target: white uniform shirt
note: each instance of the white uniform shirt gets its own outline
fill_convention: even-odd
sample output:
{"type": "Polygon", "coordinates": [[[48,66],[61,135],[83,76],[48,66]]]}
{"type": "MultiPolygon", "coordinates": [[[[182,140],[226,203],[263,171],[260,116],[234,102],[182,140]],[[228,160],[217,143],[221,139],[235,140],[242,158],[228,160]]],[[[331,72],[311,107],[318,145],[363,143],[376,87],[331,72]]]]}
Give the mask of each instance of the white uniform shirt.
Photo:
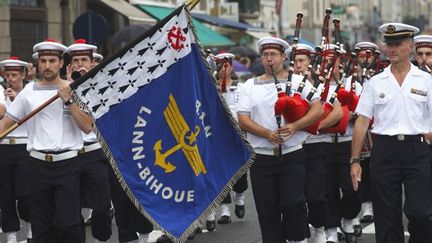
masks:
{"type": "Polygon", "coordinates": [[[91,133],[85,134],[83,131],[82,133],[83,139],[85,143],[93,143],[98,142],[96,134],[93,132],[89,132],[91,133]]]}
{"type": "Polygon", "coordinates": [[[6,105],[5,104],[6,102],[4,93],[4,89],[2,85],[0,85],[0,104],[6,105]]]}
{"type": "Polygon", "coordinates": [[[411,63],[410,69],[401,87],[390,70],[391,66],[384,69],[384,71],[372,77],[365,88],[361,96],[356,112],[369,118],[374,117],[374,126],[371,132],[382,135],[396,135],[400,134],[409,135],[414,135],[426,133],[430,130],[432,101],[432,79],[431,75],[419,69],[411,63]]]}
{"type": "MultiPolygon", "coordinates": [[[[7,137],[18,138],[27,138],[27,131],[26,124],[28,123],[25,123],[21,125],[9,134],[8,135],[7,137]]],[[[6,108],[7,112],[10,106],[11,106],[12,102],[9,98],[8,96],[6,99],[6,108]]]]}
{"type": "MultiPolygon", "coordinates": [[[[57,99],[26,122],[28,135],[27,150],[30,152],[35,150],[40,151],[50,151],[79,150],[83,145],[83,139],[80,130],[74,122],[69,110],[61,99],[57,99]]],[[[21,119],[50,98],[57,94],[58,86],[45,86],[39,87],[37,82],[27,84],[23,90],[18,95],[12,104],[8,107],[7,116],[16,121],[21,119]]]]}
{"type": "MultiPolygon", "coordinates": [[[[239,91],[238,114],[248,114],[255,123],[271,131],[276,131],[278,128],[275,117],[274,106],[277,99],[277,91],[275,85],[274,80],[259,81],[258,78],[251,78],[238,87],[239,91]]],[[[256,148],[268,150],[272,150],[276,147],[265,138],[254,135],[250,133],[247,133],[247,137],[253,148],[256,148]]],[[[282,148],[290,148],[302,144],[310,134],[305,131],[298,131],[283,143],[282,148]]],[[[296,91],[303,77],[299,75],[294,74],[292,78],[291,95],[296,91]]],[[[306,84],[302,92],[302,97],[305,98],[311,90],[312,86],[307,80],[306,84]]],[[[312,98],[312,102],[318,102],[318,97],[316,93],[312,98]]],[[[280,80],[283,89],[285,89],[286,81],[280,80]]],[[[282,116],[282,125],[285,123],[282,116]]]]}
{"type": "MultiPolygon", "coordinates": [[[[226,93],[222,93],[222,95],[224,98],[226,102],[229,107],[232,114],[235,119],[238,120],[237,112],[238,108],[237,109],[239,98],[238,86],[231,86],[227,89],[226,93]]],[[[240,83],[237,85],[241,85],[240,83]]]]}

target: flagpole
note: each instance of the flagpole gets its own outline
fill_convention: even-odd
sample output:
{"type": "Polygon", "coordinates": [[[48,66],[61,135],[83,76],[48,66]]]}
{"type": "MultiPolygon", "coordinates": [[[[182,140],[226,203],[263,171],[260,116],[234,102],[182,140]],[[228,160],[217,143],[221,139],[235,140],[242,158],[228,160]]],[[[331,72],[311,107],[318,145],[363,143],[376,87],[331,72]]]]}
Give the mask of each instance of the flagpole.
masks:
{"type": "Polygon", "coordinates": [[[52,97],[48,100],[46,101],[34,110],[28,114],[23,118],[19,120],[13,125],[7,129],[7,130],[0,134],[0,140],[4,139],[6,136],[12,132],[21,125],[32,117],[46,107],[59,98],[59,96],[57,93],[56,95],[52,97]]]}
{"type": "MultiPolygon", "coordinates": [[[[2,133],[0,135],[0,141],[5,138],[5,137],[16,129],[39,112],[55,101],[59,98],[59,97],[58,93],[52,97],[39,106],[31,112],[21,119],[17,121],[17,122],[2,133]]],[[[75,71],[71,75],[73,80],[75,80],[81,77],[80,73],[75,71]]],[[[72,89],[72,87],[74,83],[70,85],[72,89]]]]}

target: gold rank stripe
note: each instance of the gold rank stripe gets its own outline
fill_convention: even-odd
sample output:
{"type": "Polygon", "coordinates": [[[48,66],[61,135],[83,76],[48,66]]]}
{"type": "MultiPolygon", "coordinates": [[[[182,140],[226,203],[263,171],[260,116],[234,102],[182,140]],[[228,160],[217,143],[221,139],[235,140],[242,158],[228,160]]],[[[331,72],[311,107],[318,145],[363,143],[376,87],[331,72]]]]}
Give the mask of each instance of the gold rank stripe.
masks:
{"type": "Polygon", "coordinates": [[[416,88],[411,88],[411,93],[423,96],[427,96],[427,92],[422,90],[414,89],[416,88]]]}

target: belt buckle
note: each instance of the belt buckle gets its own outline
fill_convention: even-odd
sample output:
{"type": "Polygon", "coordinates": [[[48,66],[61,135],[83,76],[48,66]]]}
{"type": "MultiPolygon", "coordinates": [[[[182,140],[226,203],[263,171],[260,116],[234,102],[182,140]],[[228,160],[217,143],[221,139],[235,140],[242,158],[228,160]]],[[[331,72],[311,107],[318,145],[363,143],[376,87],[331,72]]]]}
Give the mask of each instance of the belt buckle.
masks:
{"type": "Polygon", "coordinates": [[[336,135],[332,136],[332,143],[334,143],[334,144],[338,143],[338,137],[339,136],[336,135]]]}
{"type": "Polygon", "coordinates": [[[398,135],[397,136],[397,140],[400,141],[404,141],[405,139],[405,135],[400,134],[398,135]]]}
{"type": "Polygon", "coordinates": [[[12,145],[16,144],[16,140],[13,138],[9,138],[8,141],[9,139],[9,144],[12,145]]]}
{"type": "Polygon", "coordinates": [[[51,154],[45,154],[45,161],[48,162],[53,162],[53,155],[51,154]]]}
{"type": "Polygon", "coordinates": [[[82,154],[86,152],[85,147],[83,147],[77,152],[80,154],[82,154]]]}

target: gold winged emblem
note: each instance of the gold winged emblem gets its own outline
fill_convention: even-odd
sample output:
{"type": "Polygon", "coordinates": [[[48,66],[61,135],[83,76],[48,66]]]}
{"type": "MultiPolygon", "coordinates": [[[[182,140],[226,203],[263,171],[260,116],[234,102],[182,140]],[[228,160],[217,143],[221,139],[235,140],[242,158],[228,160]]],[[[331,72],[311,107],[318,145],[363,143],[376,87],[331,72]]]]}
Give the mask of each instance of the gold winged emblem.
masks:
{"type": "Polygon", "coordinates": [[[162,152],[162,140],[158,140],[154,145],[155,157],[155,164],[165,170],[165,173],[173,172],[176,168],[171,162],[166,161],[167,157],[178,150],[181,149],[188,161],[195,175],[197,176],[201,173],[206,174],[207,171],[199,153],[196,143],[196,138],[200,131],[200,127],[195,125],[195,131],[192,131],[189,127],[181,113],[177,104],[173,96],[170,94],[168,105],[164,112],[164,115],[170,129],[178,144],[167,150],[166,152],[162,152]],[[185,141],[186,138],[188,142],[185,141]]]}

